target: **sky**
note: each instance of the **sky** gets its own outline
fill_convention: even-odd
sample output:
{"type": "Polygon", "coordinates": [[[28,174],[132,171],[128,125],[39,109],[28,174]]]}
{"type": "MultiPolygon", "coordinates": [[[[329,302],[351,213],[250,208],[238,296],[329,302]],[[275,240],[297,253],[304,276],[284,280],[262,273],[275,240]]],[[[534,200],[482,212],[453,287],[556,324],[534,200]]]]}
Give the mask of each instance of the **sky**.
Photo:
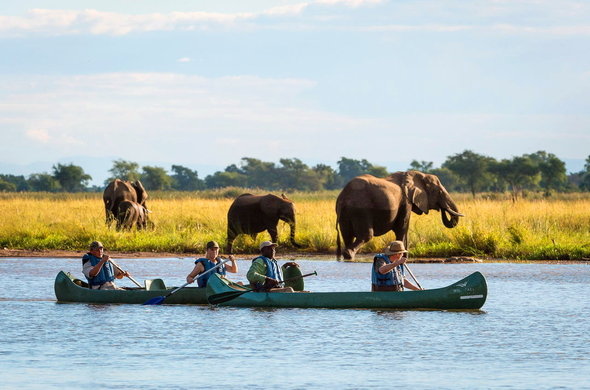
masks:
{"type": "Polygon", "coordinates": [[[412,160],[432,162],[438,168],[448,157],[468,150],[500,160],[543,150],[565,161],[569,173],[581,170],[590,152],[590,1],[518,0],[471,1],[425,0],[243,0],[188,1],[176,0],[9,0],[0,2],[0,173],[23,174],[50,172],[55,163],[80,165],[100,185],[108,176],[114,160],[120,159],[168,169],[174,164],[197,170],[201,178],[247,157],[278,163],[281,158],[298,158],[310,166],[321,163],[335,167],[341,157],[364,159],[393,171],[408,169],[412,160]]]}

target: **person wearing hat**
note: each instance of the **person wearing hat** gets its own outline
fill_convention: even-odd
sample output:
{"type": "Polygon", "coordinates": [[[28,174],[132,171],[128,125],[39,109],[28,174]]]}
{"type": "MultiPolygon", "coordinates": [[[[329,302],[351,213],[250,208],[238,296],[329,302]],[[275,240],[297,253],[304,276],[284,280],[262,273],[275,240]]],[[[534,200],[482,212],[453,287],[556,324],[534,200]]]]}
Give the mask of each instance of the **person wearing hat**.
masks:
{"type": "Polygon", "coordinates": [[[372,270],[372,291],[403,291],[403,287],[413,290],[419,290],[421,289],[410,282],[410,281],[404,278],[404,269],[403,264],[407,261],[407,257],[403,255],[408,253],[402,241],[394,241],[385,248],[384,253],[377,254],[374,258],[372,270]]]}
{"type": "Polygon", "coordinates": [[[108,255],[104,254],[104,247],[102,243],[98,241],[95,241],[90,244],[89,252],[84,255],[82,259],[83,269],[83,273],[87,279],[91,289],[96,289],[109,290],[120,289],[114,282],[115,279],[120,279],[126,276],[131,276],[128,272],[113,266],[108,255]]]}
{"type": "MultiPolygon", "coordinates": [[[[252,260],[252,264],[247,273],[247,278],[255,291],[260,292],[294,292],[293,288],[289,287],[280,287],[283,282],[283,277],[282,270],[275,258],[277,244],[270,241],[263,241],[259,247],[261,255],[252,260]]],[[[294,262],[287,262],[282,267],[293,266],[299,266],[294,262]]]]}
{"type": "MultiPolygon", "coordinates": [[[[193,283],[196,279],[198,287],[206,287],[208,280],[211,275],[211,272],[198,277],[202,273],[216,266],[223,258],[219,254],[219,244],[215,241],[209,241],[206,245],[206,252],[205,257],[196,259],[194,269],[187,275],[186,279],[187,283],[193,283]]],[[[226,263],[216,269],[216,272],[221,275],[226,275],[227,272],[236,273],[238,272],[238,267],[237,263],[232,255],[229,255],[230,264],[226,263]]]]}

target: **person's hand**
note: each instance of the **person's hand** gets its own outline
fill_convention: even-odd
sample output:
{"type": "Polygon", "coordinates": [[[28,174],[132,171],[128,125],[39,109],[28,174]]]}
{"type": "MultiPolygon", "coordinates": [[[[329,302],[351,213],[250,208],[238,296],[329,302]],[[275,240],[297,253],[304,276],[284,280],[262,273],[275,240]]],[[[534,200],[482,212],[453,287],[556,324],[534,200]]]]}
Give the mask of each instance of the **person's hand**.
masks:
{"type": "Polygon", "coordinates": [[[292,266],[299,267],[299,265],[295,262],[288,262],[283,265],[283,268],[288,268],[286,267],[292,266]]]}
{"type": "Polygon", "coordinates": [[[110,256],[109,256],[105,254],[103,254],[102,259],[102,260],[106,262],[106,261],[110,260],[110,256]]]}
{"type": "Polygon", "coordinates": [[[189,275],[189,276],[186,277],[186,279],[187,283],[191,284],[194,283],[195,279],[189,275]]]}
{"type": "Polygon", "coordinates": [[[279,286],[279,281],[273,278],[267,277],[266,277],[264,285],[265,288],[268,289],[274,288],[279,286]]]}

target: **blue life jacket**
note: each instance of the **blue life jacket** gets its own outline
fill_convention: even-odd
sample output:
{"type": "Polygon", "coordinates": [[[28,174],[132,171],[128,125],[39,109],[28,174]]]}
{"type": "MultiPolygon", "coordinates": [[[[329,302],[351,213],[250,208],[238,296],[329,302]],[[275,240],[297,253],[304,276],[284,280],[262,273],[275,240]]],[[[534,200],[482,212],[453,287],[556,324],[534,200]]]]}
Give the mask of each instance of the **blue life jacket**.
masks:
{"type": "MultiPolygon", "coordinates": [[[[105,283],[115,281],[115,274],[111,263],[107,261],[103,265],[101,269],[94,278],[87,278],[88,282],[91,286],[101,285],[105,283]]],[[[82,263],[84,264],[89,260],[92,266],[96,266],[102,259],[87,252],[82,259],[82,263]]]]}
{"type": "MultiPolygon", "coordinates": [[[[210,260],[206,258],[200,258],[195,261],[195,264],[202,263],[204,267],[203,273],[209,270],[220,263],[214,263],[210,260]]],[[[206,274],[201,276],[197,276],[197,279],[196,279],[198,287],[206,287],[208,280],[212,274],[212,272],[206,274]]],[[[215,272],[221,275],[226,275],[226,271],[225,264],[217,268],[215,272]]]]}
{"type": "Polygon", "coordinates": [[[379,273],[377,269],[375,264],[378,259],[384,260],[386,264],[392,264],[388,256],[384,254],[379,254],[374,257],[374,261],[372,269],[372,284],[379,286],[386,286],[403,285],[403,277],[404,273],[403,269],[403,265],[399,265],[392,270],[385,274],[379,273]]]}
{"type": "MultiPolygon", "coordinates": [[[[252,260],[254,261],[258,259],[262,259],[266,266],[266,276],[278,280],[279,282],[283,282],[283,277],[281,269],[278,265],[278,262],[274,259],[270,259],[264,256],[260,256],[252,260]]],[[[253,287],[256,290],[260,290],[264,289],[264,285],[260,283],[255,283],[253,287]]]]}

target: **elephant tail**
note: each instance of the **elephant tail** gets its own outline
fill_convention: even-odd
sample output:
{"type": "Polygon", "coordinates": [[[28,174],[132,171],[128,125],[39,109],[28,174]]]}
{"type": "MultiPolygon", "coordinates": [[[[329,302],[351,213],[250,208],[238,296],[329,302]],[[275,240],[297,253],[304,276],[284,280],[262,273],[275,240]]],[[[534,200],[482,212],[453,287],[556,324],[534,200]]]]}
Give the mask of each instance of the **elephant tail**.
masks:
{"type": "Polygon", "coordinates": [[[336,253],[338,262],[340,260],[341,260],[342,251],[341,248],[341,234],[339,228],[339,221],[337,218],[336,224],[337,240],[336,238],[337,244],[337,248],[336,253]]]}

